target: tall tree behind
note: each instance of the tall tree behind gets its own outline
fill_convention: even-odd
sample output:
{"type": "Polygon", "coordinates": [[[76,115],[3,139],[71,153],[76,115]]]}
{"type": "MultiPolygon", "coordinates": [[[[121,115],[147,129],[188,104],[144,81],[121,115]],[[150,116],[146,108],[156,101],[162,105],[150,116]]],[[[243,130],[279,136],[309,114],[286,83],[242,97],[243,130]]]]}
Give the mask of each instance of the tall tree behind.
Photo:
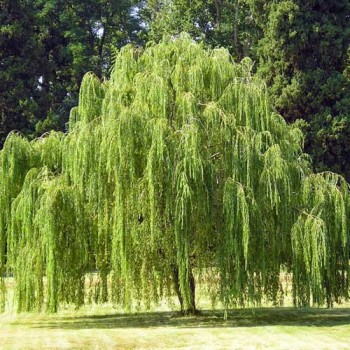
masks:
{"type": "Polygon", "coordinates": [[[54,128],[61,129],[67,120],[71,107],[77,103],[78,91],[83,75],[88,71],[93,71],[100,77],[107,76],[113,58],[113,48],[119,48],[130,42],[138,42],[140,30],[138,17],[133,14],[133,8],[137,1],[131,0],[108,0],[86,1],[38,0],[38,8],[41,19],[43,36],[42,38],[48,64],[47,77],[43,80],[47,82],[45,86],[52,99],[52,112],[44,122],[39,122],[36,128],[38,133],[54,128]]]}
{"type": "Polygon", "coordinates": [[[246,56],[254,56],[254,48],[258,38],[256,27],[253,25],[248,0],[207,0],[203,1],[197,0],[171,0],[165,1],[153,0],[144,2],[142,13],[144,21],[147,22],[150,38],[157,41],[161,39],[164,34],[177,35],[183,31],[188,32],[194,39],[201,40],[213,47],[216,46],[222,46],[228,49],[234,56],[237,61],[246,56]]]}
{"type": "Polygon", "coordinates": [[[43,50],[38,41],[38,32],[35,26],[36,18],[34,9],[27,1],[17,0],[0,2],[0,111],[0,144],[2,144],[8,132],[14,129],[18,129],[27,132],[35,120],[36,116],[41,114],[45,108],[41,103],[43,92],[40,86],[39,80],[43,73],[43,50]]]}
{"type": "Polygon", "coordinates": [[[35,136],[51,129],[64,129],[71,108],[77,104],[79,86],[85,72],[92,70],[101,77],[106,76],[111,65],[113,54],[113,47],[120,47],[129,42],[139,41],[140,30],[138,16],[132,11],[137,1],[131,0],[106,0],[88,1],[36,0],[31,2],[22,0],[5,0],[0,3],[0,17],[1,21],[0,38],[1,85],[0,90],[0,110],[1,122],[0,147],[9,131],[17,129],[28,135],[35,136]]]}
{"type": "Polygon", "coordinates": [[[260,0],[250,1],[255,10],[255,17],[264,34],[264,38],[259,42],[259,71],[270,87],[270,94],[277,109],[288,121],[292,122],[298,119],[303,119],[307,122],[305,128],[307,132],[306,149],[313,156],[315,165],[318,170],[330,169],[344,174],[350,180],[350,165],[346,158],[350,152],[350,84],[345,75],[347,51],[350,41],[350,29],[349,25],[350,7],[350,1],[329,1],[321,0],[308,2],[297,0],[276,1],[269,6],[269,16],[263,15],[264,6],[260,0]]]}

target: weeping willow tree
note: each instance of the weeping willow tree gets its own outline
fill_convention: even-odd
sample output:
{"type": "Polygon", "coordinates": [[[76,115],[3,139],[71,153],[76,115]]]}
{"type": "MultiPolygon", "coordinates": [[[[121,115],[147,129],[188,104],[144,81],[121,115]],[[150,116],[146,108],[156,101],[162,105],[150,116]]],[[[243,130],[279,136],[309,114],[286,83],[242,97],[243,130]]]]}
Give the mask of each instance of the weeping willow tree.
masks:
{"type": "Polygon", "coordinates": [[[150,43],[143,51],[127,45],[119,52],[109,81],[101,82],[91,73],[86,74],[82,83],[78,107],[72,110],[67,134],[51,133],[30,142],[17,133],[10,134],[0,155],[0,301],[4,309],[6,292],[4,277],[12,274],[15,279],[15,298],[18,311],[47,310],[55,313],[61,303],[83,304],[92,301],[100,303],[109,301],[129,309],[137,303],[146,308],[164,298],[176,295],[184,312],[196,312],[195,284],[202,278],[209,284],[208,297],[220,301],[225,308],[261,303],[264,299],[280,304],[285,292],[280,273],[291,273],[293,280],[293,297],[296,305],[330,305],[349,297],[349,217],[350,209],[349,186],[341,176],[330,173],[312,174],[308,156],[303,153],[303,135],[296,126],[286,124],[283,118],[273,112],[269,104],[264,83],[251,74],[252,62],[247,58],[236,64],[225,49],[206,50],[184,35],[175,40],[166,39],[158,44],[150,43]],[[86,280],[92,271],[91,286],[86,280]]]}

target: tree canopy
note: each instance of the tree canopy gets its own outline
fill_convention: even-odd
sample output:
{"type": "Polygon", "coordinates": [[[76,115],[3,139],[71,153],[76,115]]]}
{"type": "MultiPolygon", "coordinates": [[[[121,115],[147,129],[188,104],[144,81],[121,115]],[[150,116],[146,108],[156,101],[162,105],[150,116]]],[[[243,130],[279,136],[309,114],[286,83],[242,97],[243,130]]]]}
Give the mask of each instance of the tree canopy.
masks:
{"type": "Polygon", "coordinates": [[[218,46],[227,48],[236,59],[241,59],[246,56],[252,57],[253,53],[256,49],[260,33],[259,27],[255,25],[251,10],[251,1],[247,0],[208,0],[204,1],[196,0],[189,1],[185,0],[175,0],[165,1],[153,0],[145,2],[141,12],[142,17],[148,25],[148,38],[155,40],[160,40],[164,34],[178,35],[184,31],[189,33],[196,40],[204,42],[212,47],[218,46]]]}
{"type": "Polygon", "coordinates": [[[177,295],[182,309],[189,312],[195,312],[195,285],[202,279],[208,284],[207,297],[221,302],[226,309],[236,305],[258,304],[266,299],[278,304],[283,300],[284,288],[280,279],[282,271],[292,273],[294,303],[298,305],[331,304],[349,296],[349,186],[340,175],[328,172],[312,173],[309,157],[303,153],[303,135],[295,125],[289,125],[271,109],[264,82],[251,74],[252,61],[247,58],[237,64],[225,49],[205,49],[183,34],[178,40],[165,39],[158,44],[149,43],[144,51],[127,44],[117,55],[110,80],[101,82],[93,73],[86,74],[81,85],[78,107],[72,109],[67,134],[52,132],[32,141],[15,132],[9,135],[0,154],[0,278],[3,306],[6,292],[3,278],[8,272],[15,277],[15,299],[18,311],[46,309],[54,313],[62,303],[73,303],[79,306],[90,301],[103,302],[109,300],[130,310],[137,299],[143,308],[168,296],[177,295]]]}
{"type": "Polygon", "coordinates": [[[349,26],[350,0],[337,1],[321,0],[316,1],[284,0],[273,1],[251,0],[217,0],[197,1],[175,0],[160,1],[155,0],[147,2],[145,18],[149,26],[149,38],[160,39],[164,33],[178,34],[182,31],[188,31],[195,40],[202,41],[211,47],[222,46],[228,49],[238,59],[248,56],[255,60],[254,68],[267,83],[272,105],[289,123],[298,119],[303,120],[303,130],[306,135],[305,149],[312,157],[315,168],[319,171],[330,170],[340,173],[350,182],[350,171],[348,159],[350,139],[349,95],[350,87],[349,75],[346,75],[347,59],[347,51],[350,46],[350,31],[349,26]]]}
{"type": "Polygon", "coordinates": [[[350,140],[349,113],[350,92],[348,51],[350,46],[349,14],[350,0],[321,0],[306,2],[295,0],[264,1],[260,0],[168,0],[164,1],[108,0],[85,1],[39,0],[31,1],[17,0],[0,2],[0,78],[3,83],[0,89],[0,147],[11,130],[18,130],[32,138],[50,130],[65,130],[70,109],[78,103],[79,87],[85,72],[92,71],[100,78],[108,78],[116,50],[128,43],[143,45],[148,40],[160,41],[165,33],[176,37],[183,31],[188,32],[194,40],[202,42],[209,47],[226,47],[237,61],[248,56],[254,61],[253,70],[258,72],[267,83],[272,107],[290,123],[298,119],[304,121],[298,125],[306,132],[305,151],[311,155],[315,169],[319,171],[330,170],[341,174],[350,182],[350,171],[348,157],[350,140]]]}
{"type": "Polygon", "coordinates": [[[258,71],[267,82],[274,106],[289,123],[300,118],[307,122],[306,130],[306,151],[310,153],[318,170],[331,170],[343,174],[349,182],[350,172],[348,159],[350,140],[350,81],[344,73],[347,63],[347,52],[350,46],[350,30],[349,25],[350,1],[329,1],[321,0],[308,2],[296,0],[286,0],[271,3],[265,22],[261,24],[264,34],[259,43],[258,54],[259,60],[258,71]]]}
{"type": "Polygon", "coordinates": [[[2,83],[0,90],[0,146],[2,147],[7,134],[12,130],[20,130],[23,134],[33,137],[50,130],[65,130],[65,124],[68,120],[70,109],[77,104],[80,85],[85,72],[92,70],[100,77],[107,76],[113,60],[113,52],[131,41],[135,43],[141,41],[141,30],[138,17],[131,14],[136,1],[109,1],[105,0],[87,1],[37,0],[33,1],[17,0],[0,2],[0,76],[2,83]]]}
{"type": "Polygon", "coordinates": [[[1,83],[0,88],[0,145],[2,145],[8,133],[12,130],[22,130],[25,134],[30,128],[37,115],[42,113],[40,102],[42,98],[42,91],[36,87],[39,85],[38,80],[43,73],[43,63],[42,50],[36,46],[36,37],[37,33],[33,25],[35,18],[35,13],[30,5],[23,1],[16,0],[12,1],[1,1],[0,6],[0,79],[1,83]]]}

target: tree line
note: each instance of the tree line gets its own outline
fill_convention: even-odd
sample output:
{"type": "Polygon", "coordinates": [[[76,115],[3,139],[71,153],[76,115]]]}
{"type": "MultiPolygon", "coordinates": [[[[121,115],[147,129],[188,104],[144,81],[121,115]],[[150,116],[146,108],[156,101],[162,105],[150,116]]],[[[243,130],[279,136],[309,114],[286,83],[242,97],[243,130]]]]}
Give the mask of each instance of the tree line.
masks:
{"type": "Polygon", "coordinates": [[[33,138],[51,129],[63,130],[71,108],[77,104],[78,94],[83,75],[88,71],[93,71],[101,78],[108,75],[115,50],[130,42],[138,42],[139,20],[131,14],[134,1],[77,1],[47,0],[30,1],[17,0],[13,1],[1,1],[0,6],[1,29],[0,44],[1,79],[0,108],[2,118],[1,133],[1,145],[9,131],[16,129],[33,138]]]}

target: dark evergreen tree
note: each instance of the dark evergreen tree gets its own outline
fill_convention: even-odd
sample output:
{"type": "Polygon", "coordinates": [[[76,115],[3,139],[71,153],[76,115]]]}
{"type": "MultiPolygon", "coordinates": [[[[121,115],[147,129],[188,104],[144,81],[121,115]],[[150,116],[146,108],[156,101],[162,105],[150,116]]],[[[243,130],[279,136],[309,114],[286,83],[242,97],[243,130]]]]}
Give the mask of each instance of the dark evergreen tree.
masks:
{"type": "Polygon", "coordinates": [[[273,102],[278,111],[290,122],[300,119],[306,120],[304,127],[307,132],[306,149],[313,156],[317,170],[330,169],[344,174],[350,180],[350,165],[348,158],[350,151],[350,83],[345,75],[347,51],[350,43],[350,1],[346,0],[320,0],[310,1],[290,0],[276,1],[270,4],[268,16],[262,14],[263,6],[261,0],[250,1],[254,9],[259,27],[263,31],[264,37],[259,44],[259,72],[266,79],[273,102]]]}
{"type": "Polygon", "coordinates": [[[149,37],[157,41],[167,34],[174,35],[178,35],[184,31],[188,32],[195,40],[202,41],[213,47],[218,46],[222,46],[228,49],[233,55],[235,59],[239,60],[246,56],[250,56],[254,55],[254,48],[258,38],[256,29],[253,23],[253,19],[250,13],[249,1],[245,0],[213,0],[199,1],[177,0],[165,1],[153,0],[151,1],[145,1],[142,13],[145,21],[148,25],[149,33],[149,37]]]}
{"type": "Polygon", "coordinates": [[[77,104],[79,87],[83,76],[87,71],[94,71],[100,78],[108,76],[115,50],[130,42],[140,42],[141,30],[138,17],[133,14],[133,9],[137,1],[129,0],[123,1],[111,0],[85,1],[37,0],[37,10],[41,20],[42,44],[44,48],[47,62],[46,66],[45,87],[51,99],[50,104],[51,111],[45,120],[37,124],[37,135],[53,128],[62,130],[68,119],[70,109],[77,104]]]}
{"type": "Polygon", "coordinates": [[[44,0],[27,1],[23,0],[6,0],[0,2],[0,62],[1,66],[0,77],[2,83],[0,89],[0,113],[1,121],[0,146],[10,130],[17,129],[28,135],[38,135],[51,129],[64,130],[71,108],[77,104],[80,83],[85,72],[92,70],[100,77],[107,76],[113,60],[114,50],[130,42],[139,42],[142,34],[137,15],[133,11],[136,1],[130,0],[119,1],[115,0],[82,1],[44,0]]]}
{"type": "Polygon", "coordinates": [[[44,72],[43,49],[39,43],[38,38],[38,31],[36,25],[36,15],[32,5],[28,1],[18,0],[0,2],[0,117],[0,145],[2,145],[7,134],[14,129],[20,130],[26,133],[30,131],[37,116],[41,114],[45,108],[40,101],[45,101],[43,94],[43,90],[40,82],[44,72]]]}

